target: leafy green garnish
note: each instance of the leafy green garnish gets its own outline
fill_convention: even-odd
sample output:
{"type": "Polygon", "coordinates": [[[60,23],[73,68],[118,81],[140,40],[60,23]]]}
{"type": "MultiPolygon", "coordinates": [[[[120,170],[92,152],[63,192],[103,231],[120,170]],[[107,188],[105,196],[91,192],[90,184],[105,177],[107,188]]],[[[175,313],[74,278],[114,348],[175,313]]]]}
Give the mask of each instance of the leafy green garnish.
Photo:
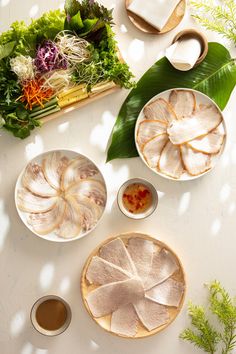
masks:
{"type": "Polygon", "coordinates": [[[231,40],[236,43],[236,34],[235,30],[236,26],[236,5],[235,0],[226,0],[218,2],[214,0],[196,0],[198,1],[191,0],[191,4],[194,9],[193,17],[202,25],[209,30],[214,31],[221,35],[229,40],[231,40]]]}
{"type": "Polygon", "coordinates": [[[65,3],[64,8],[67,16],[69,15],[71,17],[75,16],[78,12],[80,7],[79,4],[80,3],[76,0],[66,0],[65,3]]]}
{"type": "Polygon", "coordinates": [[[42,40],[53,39],[55,38],[56,34],[64,29],[64,25],[65,15],[64,11],[56,10],[45,13],[39,18],[35,20],[32,20],[31,24],[28,26],[22,21],[17,21],[11,24],[10,30],[5,32],[0,35],[0,45],[3,45],[13,41],[16,41],[16,45],[14,49],[14,56],[21,55],[29,55],[33,57],[35,55],[36,47],[42,40]]]}
{"type": "Polygon", "coordinates": [[[223,354],[231,354],[236,345],[236,304],[235,299],[231,298],[227,291],[224,289],[218,281],[214,281],[209,287],[209,309],[218,321],[217,326],[217,330],[211,323],[207,315],[207,310],[200,306],[197,306],[190,303],[188,308],[188,312],[191,319],[191,323],[192,327],[186,329],[181,333],[180,338],[193,344],[200,349],[207,353],[214,354],[219,351],[223,354]]]}
{"type": "Polygon", "coordinates": [[[1,60],[9,56],[12,52],[15,46],[16,43],[17,42],[13,41],[2,45],[0,45],[0,60],[1,60]]]}
{"type": "Polygon", "coordinates": [[[179,71],[173,68],[169,62],[165,57],[156,62],[143,76],[139,81],[136,88],[131,91],[122,106],[119,113],[113,130],[112,141],[108,151],[107,160],[108,161],[118,158],[128,158],[138,156],[137,150],[135,145],[134,136],[135,125],[139,114],[145,104],[154,96],[168,89],[185,87],[195,89],[204,93],[210,97],[218,104],[221,109],[224,109],[236,84],[236,67],[234,59],[232,59],[229,52],[225,47],[218,43],[209,43],[209,49],[208,54],[204,61],[198,66],[190,71],[184,72],[179,71]]]}

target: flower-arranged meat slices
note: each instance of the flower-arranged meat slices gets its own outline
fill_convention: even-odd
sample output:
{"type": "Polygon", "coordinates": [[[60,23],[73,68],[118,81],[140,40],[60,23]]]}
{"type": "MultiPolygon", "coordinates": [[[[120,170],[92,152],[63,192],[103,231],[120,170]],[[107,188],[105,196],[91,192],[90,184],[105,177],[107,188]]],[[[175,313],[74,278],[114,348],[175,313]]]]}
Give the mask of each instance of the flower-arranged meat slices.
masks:
{"type": "Polygon", "coordinates": [[[181,154],[183,162],[184,165],[189,174],[193,176],[197,176],[205,172],[211,168],[211,155],[205,154],[194,150],[186,144],[182,145],[181,144],[180,150],[181,148],[181,154]]]}
{"type": "Polygon", "coordinates": [[[86,179],[88,180],[82,180],[70,186],[67,190],[67,194],[72,195],[78,196],[82,196],[86,197],[90,199],[99,206],[104,207],[106,202],[107,195],[106,194],[106,190],[103,183],[101,181],[90,179],[86,179]]]}
{"type": "Polygon", "coordinates": [[[154,253],[152,261],[152,267],[150,272],[144,284],[145,289],[148,290],[170,278],[175,272],[179,270],[179,266],[177,264],[174,256],[168,251],[164,249],[161,249],[154,253]]]}
{"type": "Polygon", "coordinates": [[[166,134],[161,134],[156,136],[147,142],[144,146],[143,151],[143,155],[147,162],[149,166],[153,168],[157,167],[163,149],[168,141],[168,135],[166,134]]]}
{"type": "Polygon", "coordinates": [[[90,284],[101,285],[103,285],[116,281],[128,280],[127,279],[132,277],[132,274],[121,268],[112,263],[111,263],[100,257],[96,256],[94,256],[91,261],[90,263],[86,274],[86,278],[90,284]]]}
{"type": "Polygon", "coordinates": [[[80,214],[80,210],[76,203],[73,199],[69,201],[67,198],[66,203],[67,201],[64,216],[62,221],[59,225],[57,229],[55,231],[56,235],[63,238],[73,238],[79,235],[81,231],[82,227],[82,221],[81,223],[82,215],[80,214]]]}
{"type": "Polygon", "coordinates": [[[148,119],[155,120],[155,119],[168,123],[168,124],[178,119],[170,104],[165,100],[161,98],[159,98],[146,106],[145,106],[144,110],[144,114],[147,120],[148,119]]]}
{"type": "Polygon", "coordinates": [[[188,145],[194,150],[207,154],[215,154],[219,153],[223,144],[225,135],[224,129],[221,123],[220,126],[219,126],[207,135],[188,142],[188,145]]]}
{"type": "Polygon", "coordinates": [[[120,307],[128,304],[133,302],[131,301],[136,301],[144,296],[144,291],[141,280],[135,277],[126,280],[113,282],[108,284],[103,285],[92,291],[88,294],[86,300],[92,313],[94,317],[102,317],[110,314],[115,311],[120,307]]]}
{"type": "Polygon", "coordinates": [[[178,119],[192,116],[193,115],[196,108],[196,98],[193,92],[192,91],[184,90],[173,90],[170,94],[169,101],[175,112],[178,119]]]}
{"type": "Polygon", "coordinates": [[[61,188],[62,190],[66,190],[70,186],[81,180],[91,178],[95,179],[94,178],[102,180],[100,173],[96,166],[90,161],[82,157],[78,157],[70,162],[68,166],[62,174],[61,181],[61,188]]]}
{"type": "Polygon", "coordinates": [[[56,152],[49,152],[44,158],[42,164],[44,175],[46,179],[51,186],[56,189],[60,189],[61,182],[61,178],[62,174],[67,167],[69,163],[69,159],[58,151],[54,151],[56,152]]]}
{"type": "Polygon", "coordinates": [[[127,250],[123,242],[120,238],[117,238],[101,247],[100,252],[100,257],[118,266],[132,274],[134,275],[138,274],[135,266],[128,251],[127,250]]]}
{"type": "Polygon", "coordinates": [[[160,248],[150,240],[143,238],[141,234],[135,233],[126,234],[129,243],[125,244],[122,239],[118,237],[108,242],[101,247],[97,255],[92,258],[86,269],[85,277],[88,283],[92,286],[92,290],[87,293],[85,300],[92,315],[96,318],[111,315],[110,329],[113,332],[124,336],[133,337],[137,334],[139,322],[149,331],[164,325],[170,321],[169,307],[179,307],[183,298],[185,287],[183,282],[171,278],[180,270],[177,259],[171,252],[164,248],[160,248]]]}
{"type": "Polygon", "coordinates": [[[27,217],[28,224],[31,225],[32,229],[37,233],[41,235],[46,235],[50,233],[58,227],[63,221],[66,207],[66,203],[65,202],[62,198],[58,197],[55,207],[48,211],[44,213],[38,213],[36,214],[30,213],[27,217]]]}
{"type": "Polygon", "coordinates": [[[156,328],[166,324],[169,321],[170,317],[167,309],[166,306],[161,305],[148,299],[144,298],[142,298],[134,304],[135,309],[138,316],[143,325],[147,328],[148,331],[151,331],[156,328]]]}
{"type": "Polygon", "coordinates": [[[53,232],[57,236],[62,238],[69,239],[74,238],[90,230],[95,227],[104,210],[107,196],[106,189],[102,175],[94,164],[86,158],[82,156],[74,159],[70,159],[59,151],[55,151],[44,154],[42,161],[42,165],[37,163],[30,163],[26,168],[21,180],[23,187],[17,191],[17,205],[20,210],[26,213],[26,219],[28,224],[34,232],[40,235],[47,235],[53,232]]]}
{"type": "Polygon", "coordinates": [[[75,199],[74,200],[74,201],[77,205],[79,212],[81,216],[81,225],[84,232],[86,232],[94,228],[101,216],[103,212],[104,208],[100,206],[99,206],[88,198],[79,195],[75,196],[67,195],[67,200],[75,199]]]}
{"type": "Polygon", "coordinates": [[[112,313],[111,322],[111,331],[115,333],[118,333],[122,335],[131,337],[135,336],[137,332],[138,318],[137,314],[133,305],[134,304],[128,304],[118,308],[117,310],[112,313]]]}
{"type": "Polygon", "coordinates": [[[201,108],[197,109],[194,115],[190,117],[180,120],[171,123],[167,131],[169,135],[169,138],[172,143],[177,145],[185,143],[201,136],[205,136],[217,127],[222,121],[222,117],[219,111],[216,107],[212,105],[208,105],[201,108]]]}
{"type": "Polygon", "coordinates": [[[43,197],[53,197],[58,195],[58,191],[51,186],[47,181],[44,174],[42,167],[39,164],[35,163],[29,163],[22,177],[22,185],[31,192],[36,195],[43,197]]]}
{"type": "Polygon", "coordinates": [[[57,197],[41,197],[31,193],[30,191],[25,188],[22,188],[17,191],[17,196],[18,206],[21,210],[25,212],[36,213],[41,213],[46,212],[52,209],[55,205],[57,201],[57,197]]]}
{"type": "Polygon", "coordinates": [[[180,178],[184,170],[182,162],[181,157],[180,149],[178,145],[174,145],[169,140],[166,145],[164,147],[161,153],[157,167],[162,173],[173,178],[178,179],[180,178]]]}
{"type": "Polygon", "coordinates": [[[154,287],[147,291],[146,292],[145,297],[153,301],[163,305],[170,306],[178,307],[184,291],[184,287],[182,283],[169,278],[170,279],[168,279],[162,283],[154,287]]]}
{"type": "Polygon", "coordinates": [[[170,91],[169,98],[169,102],[162,98],[158,98],[144,107],[143,111],[144,117],[138,125],[137,130],[136,141],[140,152],[149,167],[169,177],[179,180],[184,173],[190,176],[198,176],[213,168],[212,158],[221,152],[225,138],[225,129],[222,123],[223,119],[220,110],[213,104],[198,104],[194,92],[190,90],[178,89],[170,91]]]}
{"type": "Polygon", "coordinates": [[[153,138],[161,134],[166,133],[167,129],[167,123],[162,121],[156,120],[145,120],[140,123],[138,130],[137,137],[137,141],[140,147],[142,147],[149,141],[153,138]]]}

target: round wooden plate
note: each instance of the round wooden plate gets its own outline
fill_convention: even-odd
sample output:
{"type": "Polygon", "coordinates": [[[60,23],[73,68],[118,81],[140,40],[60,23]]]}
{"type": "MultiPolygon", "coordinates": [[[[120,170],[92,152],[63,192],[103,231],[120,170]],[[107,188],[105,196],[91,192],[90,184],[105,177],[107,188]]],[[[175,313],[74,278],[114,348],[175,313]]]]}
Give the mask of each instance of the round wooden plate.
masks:
{"type": "Polygon", "coordinates": [[[86,262],[82,272],[81,279],[81,289],[82,299],[86,309],[94,321],[105,330],[110,333],[119,337],[134,339],[142,338],[150,336],[160,332],[170,325],[175,319],[181,310],[184,302],[186,290],[186,283],[184,270],[180,260],[170,247],[164,243],[148,235],[136,232],[132,232],[115,236],[108,239],[104,241],[91,253],[86,262]],[[179,266],[179,270],[174,273],[171,278],[175,280],[180,281],[185,285],[185,290],[182,297],[180,304],[178,308],[172,307],[168,307],[170,318],[169,322],[149,332],[139,321],[137,334],[133,337],[129,337],[115,333],[110,330],[111,314],[100,318],[95,318],[92,314],[85,299],[88,293],[98,287],[94,285],[90,285],[86,279],[86,275],[88,267],[91,261],[94,256],[99,255],[99,251],[102,246],[114,239],[118,238],[118,237],[122,239],[125,244],[127,244],[129,239],[133,237],[137,237],[152,241],[156,247],[156,249],[160,248],[161,249],[163,248],[169,251],[175,257],[176,261],[179,266]]]}
{"type": "Polygon", "coordinates": [[[164,27],[161,31],[159,31],[154,27],[149,24],[144,20],[130,11],[129,12],[128,7],[132,2],[134,0],[125,0],[126,2],[126,8],[127,14],[130,20],[137,28],[143,32],[151,34],[155,34],[157,35],[164,34],[174,29],[182,20],[184,16],[186,8],[186,0],[181,0],[177,6],[176,7],[173,13],[164,27]]]}

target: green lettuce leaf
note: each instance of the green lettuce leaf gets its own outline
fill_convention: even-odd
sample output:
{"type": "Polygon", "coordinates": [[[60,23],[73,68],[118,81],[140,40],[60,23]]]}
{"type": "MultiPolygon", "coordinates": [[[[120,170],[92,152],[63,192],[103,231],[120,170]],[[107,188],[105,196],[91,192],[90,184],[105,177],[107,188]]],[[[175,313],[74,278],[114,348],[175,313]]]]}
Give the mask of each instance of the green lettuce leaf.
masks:
{"type": "Polygon", "coordinates": [[[14,48],[16,43],[15,41],[11,41],[11,42],[1,45],[0,46],[0,60],[1,60],[9,56],[12,52],[14,48]]]}
{"type": "Polygon", "coordinates": [[[174,69],[165,57],[156,62],[143,76],[138,82],[136,87],[129,94],[122,106],[113,129],[111,144],[108,150],[107,161],[119,158],[129,158],[139,156],[135,146],[134,135],[135,123],[142,108],[152,97],[168,89],[175,88],[191,88],[203,92],[215,101],[221,109],[224,109],[236,84],[236,69],[235,60],[231,58],[229,51],[221,44],[213,42],[209,44],[209,51],[207,56],[203,62],[195,68],[187,72],[182,72],[174,69]]]}

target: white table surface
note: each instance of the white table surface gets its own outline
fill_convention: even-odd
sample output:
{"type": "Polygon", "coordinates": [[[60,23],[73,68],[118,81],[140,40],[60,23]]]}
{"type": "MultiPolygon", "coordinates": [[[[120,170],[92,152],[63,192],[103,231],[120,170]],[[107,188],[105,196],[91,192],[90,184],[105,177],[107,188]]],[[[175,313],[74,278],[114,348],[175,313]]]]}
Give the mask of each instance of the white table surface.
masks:
{"type": "MultiPolygon", "coordinates": [[[[0,131],[0,277],[0,354],[134,354],[192,354],[200,352],[188,344],[182,342],[178,337],[182,329],[189,323],[186,313],[186,302],[181,313],[170,327],[158,335],[142,340],[125,340],[108,334],[95,324],[88,315],[82,303],[80,293],[80,275],[84,262],[94,247],[109,236],[135,230],[150,234],[169,244],[179,255],[186,271],[188,288],[187,299],[191,299],[196,303],[205,303],[207,292],[202,285],[217,278],[232,294],[236,294],[235,270],[236,228],[236,135],[235,102],[236,96],[234,92],[224,113],[228,129],[228,140],[226,149],[221,160],[213,171],[204,177],[194,181],[182,183],[167,181],[148,170],[139,158],[115,161],[105,164],[107,142],[117,114],[127,92],[122,91],[49,123],[41,129],[35,130],[30,137],[22,141],[13,137],[5,131],[0,131]],[[47,242],[31,234],[21,222],[17,214],[14,203],[14,187],[18,175],[30,159],[38,154],[56,148],[66,148],[73,149],[89,156],[99,165],[104,174],[108,188],[108,204],[104,218],[97,228],[88,236],[75,242],[60,244],[47,242]],[[160,193],[160,201],[158,209],[154,215],[143,221],[131,221],[121,214],[116,205],[116,194],[119,186],[128,178],[137,176],[147,178],[154,184],[160,193]],[[47,338],[38,334],[33,330],[29,320],[30,309],[35,300],[43,295],[52,293],[63,296],[70,303],[73,313],[72,322],[68,330],[61,336],[54,338],[47,338]]],[[[103,0],[104,5],[115,8],[114,14],[116,25],[115,29],[122,53],[138,79],[163,53],[161,51],[170,43],[175,33],[184,28],[195,25],[187,14],[181,24],[172,32],[161,37],[145,35],[134,28],[127,18],[123,0],[103,0]]],[[[30,17],[37,17],[45,11],[64,5],[58,0],[0,0],[0,31],[6,30],[12,21],[24,19],[29,22],[30,17]]],[[[215,39],[215,34],[208,34],[209,39],[215,39]]]]}

